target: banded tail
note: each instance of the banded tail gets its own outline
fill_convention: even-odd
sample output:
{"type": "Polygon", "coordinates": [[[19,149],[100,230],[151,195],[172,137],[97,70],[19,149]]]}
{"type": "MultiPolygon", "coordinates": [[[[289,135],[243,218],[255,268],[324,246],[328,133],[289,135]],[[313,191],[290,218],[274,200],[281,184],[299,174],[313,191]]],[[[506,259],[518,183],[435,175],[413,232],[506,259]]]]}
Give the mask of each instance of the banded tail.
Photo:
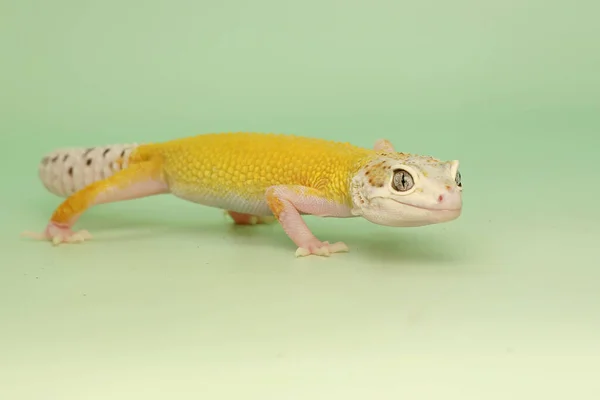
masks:
{"type": "Polygon", "coordinates": [[[39,165],[39,177],[48,191],[60,197],[67,197],[82,189],[92,183],[107,178],[128,166],[131,153],[137,148],[139,144],[116,144],[106,146],[86,148],[62,148],[49,153],[42,159],[39,165]]]}

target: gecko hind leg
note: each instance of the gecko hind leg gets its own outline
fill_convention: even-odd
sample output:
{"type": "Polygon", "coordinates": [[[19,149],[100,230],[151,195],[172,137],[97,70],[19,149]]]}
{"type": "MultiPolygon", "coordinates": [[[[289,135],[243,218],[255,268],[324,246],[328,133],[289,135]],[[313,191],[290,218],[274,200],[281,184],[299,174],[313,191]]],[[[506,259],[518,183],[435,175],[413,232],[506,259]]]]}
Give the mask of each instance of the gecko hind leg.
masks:
{"type": "Polygon", "coordinates": [[[243,213],[239,213],[234,211],[225,211],[232,219],[235,225],[249,225],[270,224],[278,220],[273,216],[258,216],[250,214],[243,213]]]}
{"type": "Polygon", "coordinates": [[[23,236],[40,240],[51,240],[53,244],[81,242],[92,238],[87,230],[73,231],[72,227],[83,213],[93,206],[103,204],[136,199],[169,192],[169,188],[162,178],[160,172],[160,168],[156,161],[152,160],[138,164],[134,164],[105,179],[94,182],[70,196],[59,205],[55,210],[43,233],[24,232],[23,236]]]}

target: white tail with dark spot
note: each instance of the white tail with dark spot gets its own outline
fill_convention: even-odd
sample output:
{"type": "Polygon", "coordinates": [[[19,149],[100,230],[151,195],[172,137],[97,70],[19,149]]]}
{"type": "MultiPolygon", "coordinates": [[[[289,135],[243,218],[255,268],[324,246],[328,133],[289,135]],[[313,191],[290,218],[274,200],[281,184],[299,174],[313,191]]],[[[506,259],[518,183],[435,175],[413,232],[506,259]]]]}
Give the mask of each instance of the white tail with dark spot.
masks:
{"type": "Polygon", "coordinates": [[[106,146],[86,148],[67,148],[59,149],[47,154],[42,160],[39,166],[39,176],[43,184],[51,193],[63,197],[67,197],[80,190],[92,183],[109,177],[120,170],[127,167],[129,158],[132,152],[138,145],[134,144],[118,144],[106,146]]]}

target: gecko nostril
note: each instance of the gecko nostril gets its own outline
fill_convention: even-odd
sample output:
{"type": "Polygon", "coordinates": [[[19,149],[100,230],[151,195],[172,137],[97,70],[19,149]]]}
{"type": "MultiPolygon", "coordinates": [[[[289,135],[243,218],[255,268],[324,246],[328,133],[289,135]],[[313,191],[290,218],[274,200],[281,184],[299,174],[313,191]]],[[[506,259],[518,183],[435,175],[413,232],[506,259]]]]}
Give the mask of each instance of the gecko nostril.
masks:
{"type": "Polygon", "coordinates": [[[440,203],[444,200],[444,196],[443,195],[439,195],[438,198],[438,202],[440,202],[440,203]]]}

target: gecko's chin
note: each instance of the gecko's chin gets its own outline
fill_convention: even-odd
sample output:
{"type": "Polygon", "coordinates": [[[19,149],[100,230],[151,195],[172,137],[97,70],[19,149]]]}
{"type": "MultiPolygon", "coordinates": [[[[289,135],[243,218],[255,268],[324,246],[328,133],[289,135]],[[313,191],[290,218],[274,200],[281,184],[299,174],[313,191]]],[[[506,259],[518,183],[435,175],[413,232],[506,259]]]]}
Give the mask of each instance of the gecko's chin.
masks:
{"type": "Polygon", "coordinates": [[[460,217],[463,208],[449,209],[440,209],[428,208],[393,202],[379,202],[373,207],[363,211],[362,216],[369,221],[380,225],[394,227],[416,227],[449,222],[460,217]]]}

